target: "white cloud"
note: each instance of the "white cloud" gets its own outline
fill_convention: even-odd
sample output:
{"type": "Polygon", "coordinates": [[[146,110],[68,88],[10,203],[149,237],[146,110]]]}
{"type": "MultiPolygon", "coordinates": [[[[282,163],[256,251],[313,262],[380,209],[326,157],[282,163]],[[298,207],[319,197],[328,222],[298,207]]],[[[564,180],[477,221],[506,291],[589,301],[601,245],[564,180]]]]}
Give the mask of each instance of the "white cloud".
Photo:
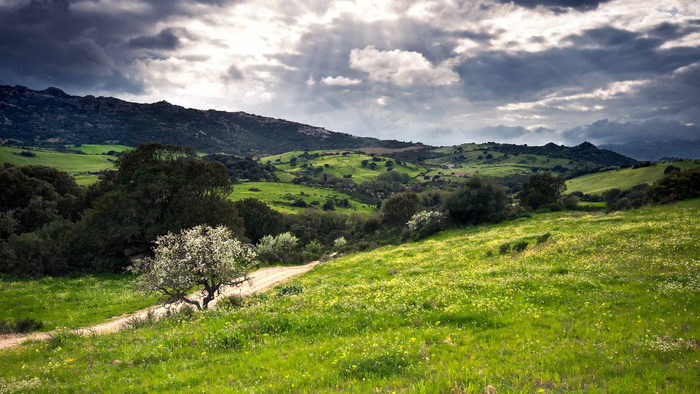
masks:
{"type": "Polygon", "coordinates": [[[424,84],[438,86],[451,84],[459,80],[458,74],[452,70],[452,61],[443,62],[436,67],[431,64],[423,55],[417,52],[396,50],[388,51],[381,51],[372,46],[368,46],[363,49],[353,49],[350,54],[350,66],[354,69],[368,73],[371,81],[389,83],[400,86],[406,86],[416,84],[424,84]]]}
{"type": "Polygon", "coordinates": [[[363,81],[357,79],[353,79],[341,76],[335,77],[331,77],[329,76],[321,79],[321,83],[326,85],[333,86],[347,86],[358,85],[363,81]]]}

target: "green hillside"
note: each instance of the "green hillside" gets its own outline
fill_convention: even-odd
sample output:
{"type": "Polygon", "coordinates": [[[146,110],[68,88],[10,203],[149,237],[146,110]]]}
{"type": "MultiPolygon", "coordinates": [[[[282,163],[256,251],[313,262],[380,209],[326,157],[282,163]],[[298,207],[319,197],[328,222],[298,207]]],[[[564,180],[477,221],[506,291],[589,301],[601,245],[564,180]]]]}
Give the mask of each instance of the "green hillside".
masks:
{"type": "Polygon", "coordinates": [[[262,295],[252,297],[243,309],[209,311],[192,318],[181,316],[102,337],[65,335],[47,343],[31,343],[19,349],[0,351],[0,387],[35,392],[336,392],[505,393],[584,392],[700,392],[700,245],[700,199],[680,203],[607,214],[559,212],[493,225],[449,231],[420,242],[379,249],[327,262],[310,272],[262,295]],[[503,248],[527,241],[525,251],[499,253],[503,248]]]}
{"type": "Polygon", "coordinates": [[[114,168],[114,164],[115,156],[96,154],[85,155],[61,152],[51,149],[33,148],[29,150],[11,147],[0,147],[0,163],[11,163],[17,165],[40,165],[49,166],[75,175],[79,184],[88,185],[96,182],[98,178],[97,173],[101,171],[114,168]],[[22,152],[29,152],[36,155],[31,157],[21,155],[22,152]]]}
{"type": "Polygon", "coordinates": [[[670,165],[683,169],[700,168],[700,160],[652,164],[651,166],[634,169],[630,168],[584,175],[579,177],[568,180],[566,184],[568,192],[580,191],[586,194],[600,194],[605,191],[615,188],[622,190],[626,190],[636,185],[644,183],[650,184],[662,177],[666,167],[670,165]]]}
{"type": "Polygon", "coordinates": [[[234,185],[234,191],[229,197],[231,200],[236,201],[251,197],[263,201],[271,207],[279,211],[290,213],[295,213],[307,209],[304,207],[292,206],[291,204],[296,200],[300,199],[310,206],[322,207],[325,202],[329,199],[348,199],[350,206],[346,208],[344,207],[337,207],[333,210],[343,213],[373,213],[376,207],[363,204],[353,200],[349,196],[339,192],[327,189],[317,188],[300,185],[296,185],[289,183],[265,182],[247,182],[240,184],[234,185]]]}
{"type": "Polygon", "coordinates": [[[78,150],[86,154],[91,155],[106,155],[109,151],[119,152],[123,152],[134,148],[122,145],[100,145],[88,144],[84,144],[77,147],[74,145],[69,145],[68,148],[78,150]]]}
{"type": "Polygon", "coordinates": [[[387,171],[390,166],[395,171],[407,174],[411,177],[415,177],[427,170],[423,166],[407,163],[398,164],[391,159],[380,156],[373,156],[347,151],[313,151],[307,152],[295,151],[261,158],[261,162],[270,161],[279,169],[293,175],[300,175],[306,172],[319,179],[324,173],[340,178],[349,177],[358,184],[364,181],[370,181],[378,175],[387,171]],[[295,164],[290,163],[292,158],[296,158],[295,164]],[[361,163],[366,160],[366,165],[361,163]]]}

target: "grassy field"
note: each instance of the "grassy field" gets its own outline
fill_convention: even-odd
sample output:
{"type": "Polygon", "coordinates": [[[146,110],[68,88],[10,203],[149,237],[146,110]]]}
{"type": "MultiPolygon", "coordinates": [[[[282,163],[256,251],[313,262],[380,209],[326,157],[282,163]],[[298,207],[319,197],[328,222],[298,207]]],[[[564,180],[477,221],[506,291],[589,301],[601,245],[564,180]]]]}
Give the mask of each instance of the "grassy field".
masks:
{"type": "Polygon", "coordinates": [[[128,151],[134,148],[122,145],[100,145],[84,144],[79,147],[75,147],[75,145],[68,145],[69,148],[77,150],[89,155],[106,155],[110,151],[121,152],[128,151]]]}
{"type": "MultiPolygon", "coordinates": [[[[433,151],[445,155],[425,161],[428,166],[433,165],[427,176],[459,176],[476,174],[484,176],[501,178],[511,175],[523,174],[528,175],[532,173],[531,168],[536,167],[540,169],[551,169],[557,166],[565,168],[572,168],[577,165],[568,159],[558,158],[550,158],[545,156],[532,154],[507,154],[489,149],[489,145],[466,144],[458,146],[438,148],[433,151]]],[[[560,173],[551,170],[555,175],[560,173]]]]}
{"type": "Polygon", "coordinates": [[[615,188],[623,190],[629,189],[636,185],[644,183],[651,184],[663,176],[663,172],[666,167],[670,165],[683,169],[700,168],[700,159],[678,162],[653,164],[652,166],[635,169],[630,168],[584,175],[567,181],[567,192],[580,191],[586,194],[600,194],[605,191],[615,188]]]}
{"type": "MultiPolygon", "coordinates": [[[[261,158],[262,162],[270,161],[279,169],[291,174],[303,170],[300,165],[305,164],[318,168],[323,166],[323,170],[315,172],[314,175],[317,178],[324,174],[329,174],[341,178],[348,175],[358,184],[364,181],[368,181],[387,171],[386,160],[392,160],[376,156],[384,161],[376,161],[376,169],[372,169],[368,166],[372,163],[373,156],[357,153],[353,153],[349,155],[328,155],[329,152],[340,153],[345,151],[315,151],[307,152],[311,155],[318,153],[321,157],[306,160],[298,159],[296,165],[292,166],[289,162],[292,157],[298,157],[305,152],[298,151],[272,156],[261,158]],[[368,160],[369,163],[365,166],[360,163],[364,160],[368,160]],[[277,159],[281,160],[279,164],[275,164],[277,159]]],[[[416,177],[419,174],[427,170],[421,166],[412,164],[402,165],[397,165],[393,162],[392,168],[396,171],[407,174],[412,177],[416,177]]]]}
{"type": "Polygon", "coordinates": [[[499,393],[590,392],[700,392],[700,200],[676,204],[608,214],[556,212],[496,225],[449,231],[420,242],[384,248],[327,262],[276,290],[252,298],[247,307],[231,311],[215,310],[188,318],[174,318],[102,337],[64,335],[62,342],[33,343],[0,353],[0,389],[37,392],[242,392],[251,393],[296,392],[358,392],[479,393],[491,386],[499,393]],[[503,245],[527,242],[526,250],[500,254],[503,245]]]}
{"type": "Polygon", "coordinates": [[[377,207],[360,203],[353,200],[348,195],[332,190],[285,183],[261,182],[248,182],[246,183],[234,185],[234,192],[228,197],[232,200],[236,201],[251,197],[262,201],[269,205],[270,207],[283,212],[294,213],[307,209],[288,205],[296,199],[301,199],[310,204],[315,201],[318,202],[318,207],[322,207],[325,202],[330,198],[335,197],[341,199],[349,198],[350,208],[344,208],[336,207],[335,211],[343,213],[373,213],[377,207]],[[249,189],[259,189],[259,191],[253,191],[249,189]]]}
{"type": "Polygon", "coordinates": [[[42,332],[61,327],[82,327],[102,322],[108,318],[141,309],[154,304],[155,297],[146,298],[142,294],[131,291],[132,275],[92,275],[73,278],[54,278],[48,277],[36,280],[15,279],[4,277],[0,278],[0,299],[3,306],[0,310],[0,321],[7,319],[33,318],[43,322],[42,332]]]}
{"type": "Polygon", "coordinates": [[[23,149],[7,147],[0,147],[0,163],[7,162],[18,165],[29,165],[33,164],[49,166],[54,168],[74,174],[85,174],[89,172],[97,172],[114,167],[113,163],[114,157],[105,155],[90,155],[70,154],[41,149],[32,149],[31,152],[37,155],[34,157],[25,157],[18,154],[23,151],[23,149]]]}

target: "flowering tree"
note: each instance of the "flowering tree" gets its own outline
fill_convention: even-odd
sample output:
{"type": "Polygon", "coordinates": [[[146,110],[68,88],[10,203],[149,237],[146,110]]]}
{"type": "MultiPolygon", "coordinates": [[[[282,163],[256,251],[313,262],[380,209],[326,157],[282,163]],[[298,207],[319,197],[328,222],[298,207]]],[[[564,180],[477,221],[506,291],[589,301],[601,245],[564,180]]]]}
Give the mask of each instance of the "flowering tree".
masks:
{"type": "Polygon", "coordinates": [[[245,247],[237,240],[231,237],[231,232],[224,226],[213,228],[203,224],[183,231],[179,234],[169,233],[157,238],[154,259],[148,258],[137,260],[128,270],[140,275],[137,281],[138,289],[147,293],[157,293],[161,295],[160,301],[165,305],[183,302],[193,305],[200,309],[206,309],[209,304],[223,285],[237,286],[250,281],[248,274],[257,264],[255,252],[245,247]],[[196,298],[187,296],[193,287],[200,289],[201,302],[196,298]]]}

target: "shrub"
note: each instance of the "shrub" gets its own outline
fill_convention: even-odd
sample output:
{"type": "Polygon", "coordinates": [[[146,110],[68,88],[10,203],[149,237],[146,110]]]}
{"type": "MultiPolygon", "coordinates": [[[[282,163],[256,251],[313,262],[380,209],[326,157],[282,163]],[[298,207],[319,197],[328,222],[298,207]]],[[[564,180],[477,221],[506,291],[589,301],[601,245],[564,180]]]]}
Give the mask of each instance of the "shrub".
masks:
{"type": "Polygon", "coordinates": [[[279,297],[294,295],[298,295],[302,293],[303,291],[303,287],[299,285],[287,285],[277,288],[276,294],[279,297]]]}
{"type": "Polygon", "coordinates": [[[245,304],[245,299],[243,296],[236,294],[230,296],[224,297],[217,301],[217,308],[228,309],[228,310],[244,308],[245,304]]]}
{"type": "Polygon", "coordinates": [[[294,236],[289,232],[285,232],[276,236],[267,235],[263,237],[257,245],[256,244],[258,254],[263,258],[269,260],[274,259],[284,264],[284,263],[288,262],[292,251],[298,242],[298,238],[294,236]]]}
{"type": "Polygon", "coordinates": [[[20,318],[12,319],[10,318],[0,322],[0,333],[25,333],[38,330],[43,327],[43,321],[32,318],[20,318]]]}
{"type": "Polygon", "coordinates": [[[504,243],[499,246],[499,254],[503,255],[509,253],[511,249],[511,245],[508,243],[504,243]]]}
{"type": "Polygon", "coordinates": [[[341,236],[334,240],[334,246],[336,249],[340,249],[344,247],[347,243],[346,239],[345,238],[341,236]]]}
{"type": "Polygon", "coordinates": [[[447,197],[444,208],[455,222],[459,224],[478,224],[503,220],[505,216],[505,209],[510,200],[506,194],[503,187],[490,179],[474,176],[468,180],[456,191],[447,197]]]}

